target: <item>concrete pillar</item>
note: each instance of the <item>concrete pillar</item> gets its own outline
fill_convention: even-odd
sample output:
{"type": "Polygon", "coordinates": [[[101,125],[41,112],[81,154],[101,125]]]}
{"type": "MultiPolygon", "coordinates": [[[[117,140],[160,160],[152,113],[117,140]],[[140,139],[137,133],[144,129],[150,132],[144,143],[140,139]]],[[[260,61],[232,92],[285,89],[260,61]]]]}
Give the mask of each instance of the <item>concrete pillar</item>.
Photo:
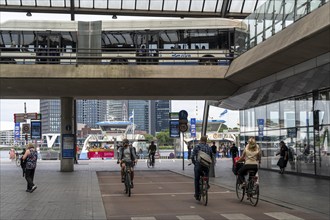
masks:
{"type": "MultiPolygon", "coordinates": [[[[62,141],[63,134],[73,134],[74,128],[74,113],[75,115],[74,108],[74,99],[71,97],[62,97],[61,100],[61,139],[62,141]]],[[[61,149],[61,157],[60,155],[61,164],[60,171],[63,172],[70,172],[74,171],[74,162],[73,158],[63,158],[62,146],[61,149]]]]}
{"type": "MultiPolygon", "coordinates": [[[[208,119],[209,113],[210,104],[208,100],[205,100],[204,109],[203,119],[202,128],[202,136],[205,136],[207,132],[208,119]]],[[[209,177],[215,177],[215,163],[213,162],[210,168],[209,173],[209,177]]],[[[213,159],[216,160],[216,158],[213,159]]]]}

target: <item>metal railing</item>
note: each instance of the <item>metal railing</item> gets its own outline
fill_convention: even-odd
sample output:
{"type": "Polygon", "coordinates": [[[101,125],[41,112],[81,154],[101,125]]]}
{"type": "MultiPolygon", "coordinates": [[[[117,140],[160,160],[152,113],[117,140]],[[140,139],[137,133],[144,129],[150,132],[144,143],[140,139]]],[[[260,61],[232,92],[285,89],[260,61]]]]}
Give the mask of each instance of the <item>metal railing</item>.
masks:
{"type": "Polygon", "coordinates": [[[240,53],[243,53],[250,49],[274,35],[308,14],[314,10],[326,4],[330,0],[270,0],[266,2],[254,12],[242,21],[242,29],[248,29],[248,36],[245,42],[236,42],[240,48],[240,53]]]}
{"type": "Polygon", "coordinates": [[[8,48],[4,47],[0,48],[0,64],[67,64],[75,65],[79,64],[108,65],[229,65],[236,55],[226,50],[158,50],[150,49],[143,52],[133,49],[121,48],[102,49],[80,49],[67,51],[65,48],[47,48],[49,49],[31,48],[27,49],[23,47],[8,48]]]}

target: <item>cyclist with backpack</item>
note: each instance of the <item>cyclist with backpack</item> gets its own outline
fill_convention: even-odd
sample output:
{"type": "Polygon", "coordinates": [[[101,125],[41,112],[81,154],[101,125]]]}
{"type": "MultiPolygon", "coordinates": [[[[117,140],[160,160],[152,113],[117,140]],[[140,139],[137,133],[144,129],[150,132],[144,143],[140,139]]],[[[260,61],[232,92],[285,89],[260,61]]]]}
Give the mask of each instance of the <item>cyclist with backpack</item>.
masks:
{"type": "Polygon", "coordinates": [[[133,166],[136,162],[137,163],[136,155],[133,148],[129,145],[129,143],[128,139],[124,139],[122,142],[123,146],[119,148],[119,163],[121,167],[121,181],[123,182],[125,181],[124,177],[125,167],[126,166],[125,163],[126,162],[132,163],[131,170],[131,185],[132,189],[134,187],[133,183],[134,175],[134,171],[133,166]]]}
{"type": "Polygon", "coordinates": [[[200,177],[203,171],[208,178],[209,172],[209,166],[211,165],[212,161],[212,150],[206,142],[207,142],[207,137],[203,135],[200,139],[200,143],[194,147],[191,158],[194,165],[194,178],[195,194],[194,196],[196,200],[200,200],[199,195],[200,195],[199,188],[200,177]],[[208,159],[206,155],[206,157],[204,160],[201,156],[200,150],[201,151],[205,153],[210,157],[208,159]],[[207,160],[211,161],[210,162],[209,164],[206,160],[207,160]]]}

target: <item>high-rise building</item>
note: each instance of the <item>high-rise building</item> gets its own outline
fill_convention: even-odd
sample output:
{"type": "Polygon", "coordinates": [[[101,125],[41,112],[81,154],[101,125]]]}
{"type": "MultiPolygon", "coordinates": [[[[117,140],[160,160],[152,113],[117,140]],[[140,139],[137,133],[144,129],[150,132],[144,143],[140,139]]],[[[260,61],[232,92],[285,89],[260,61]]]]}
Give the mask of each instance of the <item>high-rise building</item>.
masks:
{"type": "Polygon", "coordinates": [[[77,100],[76,105],[76,113],[77,123],[80,123],[85,124],[89,127],[93,128],[97,128],[99,127],[95,124],[98,122],[107,120],[107,101],[105,100],[77,100]]]}
{"type": "Polygon", "coordinates": [[[149,100],[129,100],[128,103],[128,110],[129,116],[133,116],[133,120],[136,127],[135,129],[138,130],[145,131],[149,133],[149,100]],[[133,113],[134,111],[134,115],[133,113]]]}
{"type": "Polygon", "coordinates": [[[171,110],[171,104],[170,100],[157,100],[155,101],[156,117],[154,123],[156,126],[156,132],[164,131],[169,128],[169,114],[171,110]]]}
{"type": "Polygon", "coordinates": [[[164,131],[169,128],[169,113],[171,108],[170,101],[168,100],[151,100],[149,106],[149,111],[150,115],[149,120],[149,133],[153,135],[157,134],[155,133],[157,132],[164,131]]]}
{"type": "MultiPolygon", "coordinates": [[[[136,125],[136,130],[145,131],[153,135],[160,131],[168,130],[169,120],[169,113],[171,108],[169,100],[76,100],[76,119],[77,123],[85,124],[91,128],[97,128],[96,122],[109,120],[124,121],[128,121],[134,109],[134,122],[136,125]]],[[[42,116],[42,133],[60,133],[61,127],[61,108],[60,99],[48,100],[40,100],[40,112],[42,116]]]]}
{"type": "Polygon", "coordinates": [[[108,100],[107,103],[107,118],[105,118],[109,121],[113,120],[118,121],[128,121],[128,100],[108,100]]]}
{"type": "Polygon", "coordinates": [[[60,99],[41,99],[40,102],[40,110],[42,126],[42,132],[43,134],[52,133],[60,133],[61,129],[61,108],[60,99]]]}

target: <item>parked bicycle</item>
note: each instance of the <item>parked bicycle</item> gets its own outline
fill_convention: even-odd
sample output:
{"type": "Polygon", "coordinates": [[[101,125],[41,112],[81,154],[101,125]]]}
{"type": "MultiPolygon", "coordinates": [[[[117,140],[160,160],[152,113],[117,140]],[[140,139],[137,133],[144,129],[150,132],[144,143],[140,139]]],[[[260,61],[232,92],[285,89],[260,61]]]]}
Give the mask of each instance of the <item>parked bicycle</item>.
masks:
{"type": "Polygon", "coordinates": [[[129,198],[131,195],[132,183],[131,176],[131,172],[132,162],[125,162],[124,178],[125,192],[128,196],[129,198]]]}
{"type": "Polygon", "coordinates": [[[258,202],[259,198],[259,191],[258,176],[257,176],[255,171],[249,170],[248,173],[248,180],[246,184],[246,185],[240,183],[238,176],[237,174],[236,178],[237,176],[236,183],[236,193],[237,197],[241,202],[244,198],[245,194],[247,195],[247,198],[253,206],[256,206],[258,202]]]}
{"type": "Polygon", "coordinates": [[[208,200],[208,191],[209,187],[208,182],[208,176],[204,174],[206,173],[203,171],[202,170],[199,182],[199,188],[200,186],[199,193],[200,193],[199,196],[198,200],[202,202],[205,206],[207,206],[208,200]]]}
{"type": "Polygon", "coordinates": [[[155,165],[155,163],[153,163],[150,153],[148,156],[147,162],[147,166],[148,168],[156,166],[155,165]]]}

